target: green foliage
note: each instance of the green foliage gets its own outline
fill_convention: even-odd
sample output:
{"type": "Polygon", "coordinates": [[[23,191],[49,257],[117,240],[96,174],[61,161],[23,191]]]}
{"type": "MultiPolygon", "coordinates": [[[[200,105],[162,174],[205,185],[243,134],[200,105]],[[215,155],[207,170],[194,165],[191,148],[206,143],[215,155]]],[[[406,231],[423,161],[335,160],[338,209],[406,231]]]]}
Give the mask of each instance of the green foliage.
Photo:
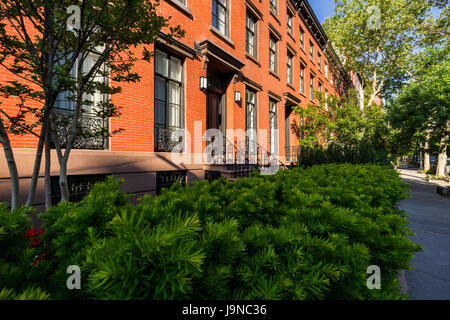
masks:
{"type": "Polygon", "coordinates": [[[428,146],[427,152],[442,152],[448,144],[444,142],[450,135],[450,61],[449,57],[450,47],[447,43],[445,47],[431,48],[419,54],[417,58],[417,69],[420,76],[420,80],[411,82],[404,87],[402,91],[389,107],[389,119],[392,125],[393,131],[392,144],[397,153],[401,155],[414,150],[417,146],[422,145],[422,151],[427,143],[428,146]]]}
{"type": "Polygon", "coordinates": [[[310,148],[301,146],[299,154],[299,165],[308,167],[315,165],[335,163],[346,163],[357,164],[372,163],[384,165],[389,163],[387,154],[384,148],[376,148],[370,143],[366,141],[363,141],[358,144],[350,147],[332,143],[325,148],[321,147],[310,148]]]}
{"type": "Polygon", "coordinates": [[[0,202],[0,288],[13,288],[18,291],[26,290],[21,294],[16,294],[10,290],[2,290],[0,294],[0,299],[19,299],[28,297],[36,299],[40,297],[42,292],[38,288],[34,289],[32,288],[28,289],[30,283],[38,283],[44,276],[42,269],[31,267],[31,265],[35,259],[35,253],[33,249],[28,246],[32,243],[25,235],[32,225],[29,215],[33,209],[25,207],[19,208],[11,212],[6,204],[0,202]]]}
{"type": "Polygon", "coordinates": [[[333,95],[326,99],[318,92],[319,104],[311,104],[306,108],[294,107],[294,112],[304,119],[302,127],[294,126],[294,130],[297,134],[301,148],[299,156],[299,164],[308,166],[319,164],[348,162],[346,163],[386,163],[387,144],[389,131],[387,127],[386,115],[378,105],[361,110],[355,90],[350,90],[348,95],[339,99],[333,95]]]}
{"type": "Polygon", "coordinates": [[[18,294],[16,293],[11,289],[2,289],[0,292],[0,300],[47,300],[50,296],[39,288],[27,288],[27,289],[23,291],[24,292],[18,294]]]}
{"type": "MultiPolygon", "coordinates": [[[[44,220],[43,227],[45,232],[42,238],[48,245],[48,259],[41,264],[53,272],[48,276],[47,283],[50,292],[56,292],[54,298],[86,298],[85,294],[76,290],[68,290],[66,286],[66,280],[68,276],[66,272],[68,265],[78,265],[85,260],[86,248],[90,243],[91,237],[95,236],[101,238],[108,237],[111,233],[108,224],[114,217],[132,205],[127,201],[130,196],[120,192],[119,187],[123,181],[108,177],[106,182],[96,184],[88,195],[79,203],[63,202],[51,208],[39,216],[44,220]]],[[[82,272],[82,281],[84,281],[86,273],[82,272]]]]}
{"type": "MultiPolygon", "coordinates": [[[[283,171],[273,176],[256,176],[231,182],[222,178],[212,182],[200,181],[185,187],[178,184],[156,197],[143,196],[137,205],[130,204],[127,196],[120,192],[120,181],[110,178],[106,181],[95,185],[90,194],[78,203],[61,203],[43,215],[45,232],[43,238],[48,250],[47,259],[34,268],[46,271],[40,279],[26,283],[27,287],[3,286],[21,292],[31,285],[38,285],[50,294],[51,299],[316,299],[405,299],[399,292],[396,270],[408,268],[408,262],[419,248],[408,239],[407,217],[396,208],[396,202],[406,197],[407,187],[392,168],[373,165],[344,165],[316,166],[283,171]],[[367,267],[373,264],[380,266],[382,273],[382,291],[372,291],[366,288],[367,267]],[[82,285],[81,290],[67,290],[66,285],[68,265],[77,265],[81,267],[82,285]]],[[[9,290],[4,296],[12,297],[9,290]]]]}
{"type": "Polygon", "coordinates": [[[342,56],[346,58],[345,66],[348,71],[352,70],[360,74],[368,85],[368,95],[372,98],[379,95],[383,98],[387,98],[393,95],[398,87],[409,78],[408,74],[414,70],[409,55],[420,47],[421,32],[423,24],[431,15],[432,1],[414,0],[335,0],[336,5],[334,15],[326,19],[323,24],[325,30],[333,45],[342,56]],[[376,24],[379,17],[379,25],[376,24]]]}

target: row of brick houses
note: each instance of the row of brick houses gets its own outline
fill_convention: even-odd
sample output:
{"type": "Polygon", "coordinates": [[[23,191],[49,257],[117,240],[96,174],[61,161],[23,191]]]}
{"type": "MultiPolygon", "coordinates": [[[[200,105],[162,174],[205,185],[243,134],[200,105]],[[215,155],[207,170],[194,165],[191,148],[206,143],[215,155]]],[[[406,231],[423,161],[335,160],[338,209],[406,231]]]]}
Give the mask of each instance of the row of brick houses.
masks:
{"type": "MultiPolygon", "coordinates": [[[[202,137],[207,129],[217,129],[225,138],[224,155],[228,151],[234,155],[234,163],[240,150],[249,152],[249,138],[236,136],[236,131],[254,129],[258,155],[288,165],[294,162],[299,140],[290,125],[302,122],[292,111],[292,107],[298,105],[304,107],[312,103],[318,103],[313,91],[322,91],[325,96],[344,94],[352,83],[308,2],[303,0],[163,0],[158,8],[159,14],[171,18],[171,24],[181,25],[186,32],[185,37],[176,44],[170,44],[162,40],[154,45],[154,63],[139,62],[135,65],[143,79],[138,83],[122,85],[123,92],[114,96],[114,103],[123,107],[121,116],[96,125],[107,125],[109,130],[124,129],[124,131],[106,140],[80,141],[69,160],[69,180],[72,199],[82,196],[93,182],[109,175],[125,178],[123,190],[134,194],[154,193],[177,180],[188,182],[206,178],[210,179],[229,173],[231,166],[194,161],[204,152],[208,142],[202,137]],[[185,129],[191,138],[184,141],[182,161],[174,161],[170,136],[174,129],[185,129]]],[[[25,199],[30,181],[37,139],[30,135],[13,137],[12,142],[21,180],[21,196],[25,199]]],[[[0,201],[9,201],[9,172],[2,152],[0,156],[0,201]]],[[[55,154],[52,154],[52,179],[55,200],[59,193],[57,182],[59,170],[55,154]]],[[[40,179],[35,206],[44,204],[43,179],[40,179]]],[[[11,112],[15,106],[14,101],[3,101],[2,108],[11,112]]],[[[11,79],[6,70],[0,70],[0,81],[11,79]]]]}

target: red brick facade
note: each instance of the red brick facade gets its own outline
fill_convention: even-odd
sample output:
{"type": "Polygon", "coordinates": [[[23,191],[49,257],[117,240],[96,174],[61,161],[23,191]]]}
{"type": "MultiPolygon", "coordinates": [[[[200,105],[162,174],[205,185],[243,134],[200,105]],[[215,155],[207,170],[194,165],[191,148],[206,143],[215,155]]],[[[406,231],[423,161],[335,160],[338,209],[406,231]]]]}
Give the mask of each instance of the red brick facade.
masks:
{"type": "MultiPolygon", "coordinates": [[[[157,12],[162,16],[171,17],[170,24],[179,25],[187,32],[178,47],[158,44],[159,48],[172,54],[182,60],[183,70],[182,102],[184,109],[184,126],[192,137],[190,145],[186,146],[188,152],[202,152],[193,146],[200,143],[194,140],[194,125],[196,121],[202,122],[202,133],[207,129],[207,116],[208,94],[200,89],[200,78],[215,72],[218,78],[226,78],[224,128],[246,130],[246,89],[256,90],[258,140],[268,151],[269,113],[269,98],[276,102],[279,158],[285,162],[285,147],[299,145],[294,133],[286,130],[286,125],[292,123],[296,117],[289,109],[294,105],[305,107],[310,103],[310,77],[314,74],[314,90],[318,90],[321,82],[322,92],[335,95],[343,92],[348,82],[342,66],[307,1],[277,0],[276,10],[270,10],[271,0],[226,0],[228,13],[226,36],[212,26],[213,0],[162,0],[157,12]],[[246,50],[246,17],[248,13],[256,21],[256,57],[252,57],[246,50]],[[276,72],[269,71],[269,38],[277,39],[276,72]],[[287,73],[287,55],[292,55],[292,84],[288,84],[287,73]],[[304,68],[304,93],[300,92],[300,74],[302,64],[304,68]],[[242,103],[235,102],[235,92],[240,92],[242,103]],[[292,16],[291,33],[288,29],[288,14],[292,16]],[[314,61],[310,60],[310,46],[312,42],[314,61]],[[301,46],[301,29],[304,33],[304,47],[301,46]],[[321,55],[321,69],[317,61],[321,55]]],[[[138,84],[121,84],[123,92],[113,97],[114,103],[122,107],[120,118],[110,119],[110,130],[121,128],[125,130],[109,139],[108,148],[104,151],[76,151],[72,156],[71,163],[76,165],[69,167],[69,174],[111,173],[120,176],[127,176],[141,172],[150,175],[144,179],[153,180],[155,172],[179,169],[180,165],[169,165],[155,152],[155,63],[139,62],[135,66],[142,78],[138,84]],[[142,160],[139,165],[129,165],[134,152],[141,159],[153,159],[154,162],[142,160]],[[95,153],[107,158],[108,154],[116,160],[106,161],[104,166],[95,159],[95,153]],[[126,152],[127,160],[123,160],[118,152],[126,152]]],[[[12,138],[13,148],[19,151],[18,161],[31,161],[32,150],[22,150],[36,147],[37,139],[30,135],[12,138]]],[[[146,183],[129,183],[129,192],[145,192],[154,190],[155,185],[154,181],[146,183]]],[[[181,166],[189,171],[188,180],[204,178],[202,166],[186,164],[181,166]]],[[[30,175],[30,165],[18,165],[22,178],[30,175]]],[[[11,75],[4,69],[0,69],[0,81],[11,80],[11,75]]],[[[3,158],[1,163],[0,178],[6,179],[8,175],[3,158]]],[[[4,101],[2,107],[11,112],[15,105],[14,101],[4,101]]],[[[6,191],[6,185],[4,179],[0,189],[6,191]]],[[[53,171],[57,176],[56,160],[53,171]]],[[[0,201],[9,200],[2,195],[0,201]]],[[[20,186],[25,191],[26,186],[20,186]]]]}

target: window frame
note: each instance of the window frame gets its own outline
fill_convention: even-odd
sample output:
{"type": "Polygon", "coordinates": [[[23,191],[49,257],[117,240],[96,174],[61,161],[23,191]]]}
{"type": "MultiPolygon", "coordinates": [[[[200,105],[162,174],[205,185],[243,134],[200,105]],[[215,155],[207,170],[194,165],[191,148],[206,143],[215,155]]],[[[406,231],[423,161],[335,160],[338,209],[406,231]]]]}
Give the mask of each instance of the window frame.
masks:
{"type": "Polygon", "coordinates": [[[184,129],[185,125],[185,119],[184,96],[185,94],[184,59],[161,48],[157,47],[155,51],[154,87],[154,120],[155,136],[154,138],[155,152],[158,152],[160,146],[158,144],[156,130],[161,129],[184,129]],[[178,121],[178,125],[173,125],[171,122],[171,106],[175,103],[171,103],[169,90],[171,84],[178,85],[179,102],[178,106],[178,114],[176,118],[178,121]],[[157,63],[156,61],[158,52],[164,54],[167,62],[167,76],[157,71],[157,63]],[[172,60],[179,60],[179,80],[171,77],[172,60]],[[164,102],[164,124],[157,122],[159,118],[157,102],[164,102]],[[164,100],[159,99],[157,90],[158,78],[164,81],[164,100]]]}
{"type": "Polygon", "coordinates": [[[287,22],[287,32],[292,35],[293,35],[294,31],[294,16],[290,9],[288,7],[287,10],[287,19],[286,24],[287,22]],[[288,23],[291,22],[290,24],[288,23]]]}
{"type": "Polygon", "coordinates": [[[305,50],[305,33],[304,29],[300,26],[300,48],[304,50],[305,50]]]}
{"type": "Polygon", "coordinates": [[[277,17],[278,15],[278,0],[269,0],[269,7],[270,11],[274,13],[277,17]]]}
{"type": "Polygon", "coordinates": [[[287,75],[286,73],[287,79],[287,84],[293,86],[294,65],[294,58],[292,54],[288,51],[287,54],[286,64],[287,68],[287,75]]]}
{"type": "Polygon", "coordinates": [[[314,101],[315,98],[314,93],[314,84],[315,74],[314,76],[311,72],[310,77],[310,100],[313,101],[314,101]]]}
{"type": "Polygon", "coordinates": [[[256,59],[258,58],[258,21],[259,19],[252,14],[247,10],[246,17],[246,53],[256,59]],[[254,25],[254,31],[253,35],[254,43],[252,44],[253,48],[254,54],[250,53],[249,50],[249,38],[248,36],[251,31],[248,26],[248,20],[251,19],[254,25]]]}
{"type": "Polygon", "coordinates": [[[250,87],[246,86],[245,91],[245,121],[246,139],[246,148],[245,146],[247,152],[252,154],[256,153],[256,149],[254,150],[249,147],[256,147],[255,143],[257,143],[258,129],[258,91],[250,87]],[[249,127],[250,122],[250,118],[249,105],[253,105],[253,115],[252,128],[249,127]],[[253,129],[255,134],[255,137],[248,136],[249,129],[253,129]],[[253,95],[254,102],[250,102],[250,94],[253,95]],[[253,143],[249,143],[250,138],[253,138],[253,143]]]}
{"type": "Polygon", "coordinates": [[[314,44],[311,40],[310,43],[310,60],[314,63],[315,63],[314,58],[314,44]]]}
{"type": "Polygon", "coordinates": [[[229,38],[230,34],[230,4],[229,0],[224,0],[225,4],[226,5],[222,4],[220,0],[212,0],[212,25],[215,29],[226,37],[229,38]],[[219,24],[218,22],[222,20],[219,20],[219,7],[221,7],[225,9],[225,21],[221,21],[224,23],[225,27],[225,32],[221,32],[219,24]],[[216,12],[214,12],[214,4],[216,4],[216,12]],[[216,26],[215,24],[216,21],[216,26]]]}
{"type": "Polygon", "coordinates": [[[277,74],[278,72],[278,44],[279,40],[274,36],[271,34],[270,33],[269,40],[269,70],[274,73],[277,74]],[[274,56],[274,60],[273,63],[274,69],[272,69],[272,55],[274,56]],[[274,49],[272,49],[272,42],[274,45],[274,49]]]}
{"type": "Polygon", "coordinates": [[[275,155],[279,152],[278,151],[279,144],[277,136],[276,131],[278,128],[278,103],[275,99],[269,98],[269,148],[268,148],[270,153],[275,155]],[[272,126],[272,119],[274,124],[272,128],[272,126]],[[272,107],[274,107],[274,111],[273,112],[272,107]]]}
{"type": "Polygon", "coordinates": [[[318,69],[321,73],[322,71],[322,56],[320,52],[319,51],[318,49],[317,53],[318,59],[318,69]]]}
{"type": "Polygon", "coordinates": [[[301,92],[304,96],[305,94],[305,73],[306,67],[301,62],[300,71],[300,94],[301,92]]]}

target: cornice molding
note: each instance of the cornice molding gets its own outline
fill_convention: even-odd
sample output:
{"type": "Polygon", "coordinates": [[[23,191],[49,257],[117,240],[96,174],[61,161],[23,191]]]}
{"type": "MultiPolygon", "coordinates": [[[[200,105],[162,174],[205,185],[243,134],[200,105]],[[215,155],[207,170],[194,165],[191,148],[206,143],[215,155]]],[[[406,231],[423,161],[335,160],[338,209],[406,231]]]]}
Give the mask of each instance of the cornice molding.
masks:
{"type": "Polygon", "coordinates": [[[247,7],[254,16],[260,20],[263,20],[263,15],[259,9],[253,4],[251,0],[245,0],[245,3],[247,7]]]}

